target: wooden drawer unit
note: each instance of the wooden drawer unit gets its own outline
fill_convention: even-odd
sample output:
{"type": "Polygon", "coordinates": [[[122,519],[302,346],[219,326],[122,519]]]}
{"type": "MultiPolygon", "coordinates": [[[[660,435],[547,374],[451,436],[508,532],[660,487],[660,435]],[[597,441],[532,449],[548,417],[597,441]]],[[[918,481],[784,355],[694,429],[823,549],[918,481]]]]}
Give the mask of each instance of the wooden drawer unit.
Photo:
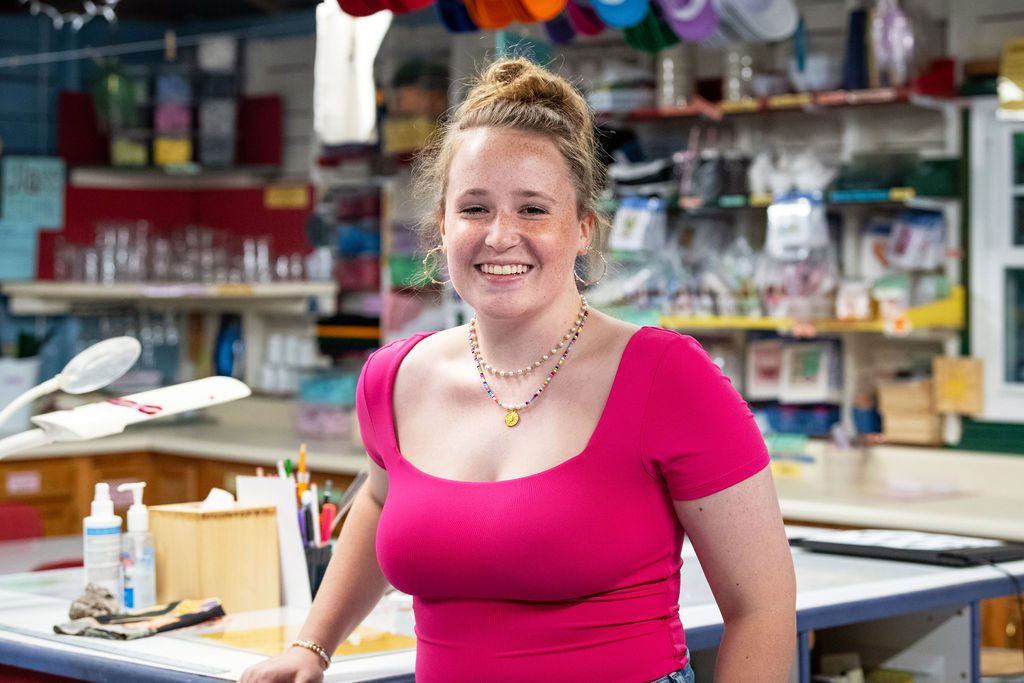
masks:
{"type": "Polygon", "coordinates": [[[34,461],[17,461],[0,464],[0,480],[2,484],[0,499],[7,500],[16,500],[26,502],[33,500],[60,497],[66,498],[72,494],[75,486],[72,459],[60,458],[34,461]]]}
{"type": "Polygon", "coordinates": [[[16,502],[29,505],[37,510],[45,535],[58,535],[74,533],[80,529],[81,517],[78,510],[79,504],[76,477],[76,465],[73,458],[56,458],[34,461],[17,461],[0,464],[0,500],[16,502]]]}
{"type": "Polygon", "coordinates": [[[179,503],[198,500],[206,494],[200,495],[198,484],[199,461],[194,458],[190,458],[159,454],[154,454],[152,458],[151,479],[147,480],[147,487],[145,497],[147,504],[158,505],[179,503]]]}

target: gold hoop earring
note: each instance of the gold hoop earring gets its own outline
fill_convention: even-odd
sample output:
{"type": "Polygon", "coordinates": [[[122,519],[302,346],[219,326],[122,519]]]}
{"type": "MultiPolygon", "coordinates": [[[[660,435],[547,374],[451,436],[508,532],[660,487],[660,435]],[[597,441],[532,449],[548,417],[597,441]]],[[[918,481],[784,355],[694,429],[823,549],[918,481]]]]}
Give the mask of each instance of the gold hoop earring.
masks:
{"type": "Polygon", "coordinates": [[[442,245],[438,245],[427,251],[422,262],[424,278],[430,281],[432,284],[444,286],[450,282],[450,279],[443,281],[439,281],[434,278],[432,274],[437,268],[431,268],[428,262],[433,254],[439,251],[443,253],[444,249],[442,245]]]}
{"type": "Polygon", "coordinates": [[[602,280],[607,274],[609,265],[603,253],[598,250],[597,253],[603,263],[603,270],[600,277],[596,280],[592,282],[588,282],[581,278],[579,274],[574,271],[575,278],[585,287],[591,287],[599,285],[602,280]]]}

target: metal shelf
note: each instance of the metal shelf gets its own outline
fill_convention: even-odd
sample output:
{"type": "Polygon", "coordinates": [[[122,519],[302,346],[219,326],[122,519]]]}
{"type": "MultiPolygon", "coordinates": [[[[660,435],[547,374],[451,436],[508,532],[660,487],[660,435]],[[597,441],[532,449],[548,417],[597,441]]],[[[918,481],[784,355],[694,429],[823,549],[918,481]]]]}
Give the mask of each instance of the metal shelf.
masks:
{"type": "Polygon", "coordinates": [[[25,315],[66,313],[77,307],[122,305],[195,310],[241,310],[259,312],[303,313],[307,311],[309,298],[315,299],[318,313],[325,315],[333,314],[336,306],[337,285],[333,282],[278,282],[254,284],[118,283],[107,285],[72,282],[55,282],[40,281],[0,283],[0,291],[10,297],[11,313],[25,315]]]}

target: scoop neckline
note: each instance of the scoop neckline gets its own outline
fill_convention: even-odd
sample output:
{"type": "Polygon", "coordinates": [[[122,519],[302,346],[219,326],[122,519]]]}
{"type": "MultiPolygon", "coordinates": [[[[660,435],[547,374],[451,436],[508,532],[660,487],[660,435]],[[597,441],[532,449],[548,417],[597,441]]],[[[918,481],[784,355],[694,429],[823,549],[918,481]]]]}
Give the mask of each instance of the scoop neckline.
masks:
{"type": "Polygon", "coordinates": [[[437,332],[422,333],[411,343],[406,345],[390,370],[385,392],[386,403],[389,409],[388,424],[389,447],[397,458],[415,472],[428,478],[452,484],[463,485],[489,486],[521,482],[540,477],[564,468],[580,459],[590,451],[609,418],[610,407],[620,391],[619,387],[624,380],[624,367],[635,341],[650,326],[641,326],[630,337],[621,353],[611,387],[597,422],[586,444],[582,450],[569,458],[549,468],[533,473],[509,479],[490,481],[476,481],[458,480],[431,474],[421,469],[405,458],[398,445],[397,432],[394,410],[394,392],[395,380],[402,361],[419,342],[437,332]]]}

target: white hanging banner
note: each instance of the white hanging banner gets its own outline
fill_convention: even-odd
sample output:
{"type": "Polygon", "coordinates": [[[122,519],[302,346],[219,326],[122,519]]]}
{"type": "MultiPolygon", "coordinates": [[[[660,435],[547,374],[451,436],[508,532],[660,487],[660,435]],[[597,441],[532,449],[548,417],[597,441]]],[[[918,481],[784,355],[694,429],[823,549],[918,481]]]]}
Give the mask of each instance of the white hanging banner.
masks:
{"type": "Polygon", "coordinates": [[[376,142],[376,94],[373,73],[374,60],[392,21],[392,12],[380,11],[366,17],[354,18],[342,12],[336,0],[327,0],[318,4],[316,12],[317,31],[314,79],[314,129],[322,142],[329,145],[350,144],[371,144],[376,142]]]}

